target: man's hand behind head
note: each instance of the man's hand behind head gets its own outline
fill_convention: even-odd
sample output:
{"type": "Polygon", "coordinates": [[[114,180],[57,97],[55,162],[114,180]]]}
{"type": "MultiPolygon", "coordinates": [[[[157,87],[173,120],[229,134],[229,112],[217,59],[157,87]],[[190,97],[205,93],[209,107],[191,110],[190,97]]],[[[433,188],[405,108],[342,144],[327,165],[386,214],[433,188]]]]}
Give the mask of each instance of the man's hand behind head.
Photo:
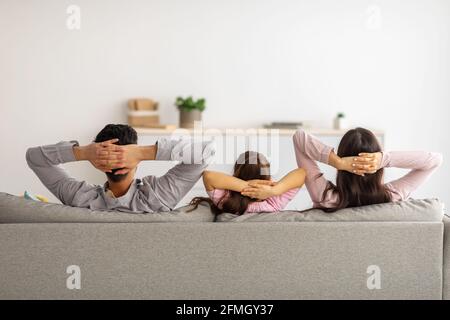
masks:
{"type": "Polygon", "coordinates": [[[108,124],[96,135],[95,142],[100,143],[110,141],[114,138],[117,138],[113,146],[106,146],[107,149],[100,153],[98,160],[100,161],[101,168],[103,169],[105,164],[109,170],[107,173],[108,178],[114,181],[119,181],[125,177],[127,173],[134,169],[140,161],[137,152],[137,146],[138,138],[135,129],[125,124],[108,124]],[[130,147],[128,148],[122,148],[124,147],[130,147]]]}
{"type": "Polygon", "coordinates": [[[124,157],[124,150],[120,149],[120,146],[115,144],[119,139],[112,139],[107,141],[96,143],[92,143],[88,145],[84,146],[79,146],[74,147],[74,155],[77,160],[86,160],[90,162],[96,168],[101,171],[110,173],[113,169],[122,168],[126,167],[123,161],[124,157]]]}
{"type": "Polygon", "coordinates": [[[137,167],[140,161],[144,160],[142,152],[142,148],[135,144],[131,144],[129,145],[117,146],[120,151],[122,156],[121,161],[122,167],[121,165],[120,169],[114,172],[115,175],[121,175],[126,174],[137,167]]]}

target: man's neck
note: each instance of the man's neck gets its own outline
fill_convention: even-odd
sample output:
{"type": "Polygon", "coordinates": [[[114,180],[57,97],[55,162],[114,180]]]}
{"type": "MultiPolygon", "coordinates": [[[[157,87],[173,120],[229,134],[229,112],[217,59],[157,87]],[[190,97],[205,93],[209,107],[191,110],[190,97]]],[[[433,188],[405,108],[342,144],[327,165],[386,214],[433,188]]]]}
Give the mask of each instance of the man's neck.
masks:
{"type": "Polygon", "coordinates": [[[131,177],[119,182],[116,182],[108,181],[108,189],[113,193],[116,198],[120,197],[126,194],[134,180],[135,179],[131,177]]]}

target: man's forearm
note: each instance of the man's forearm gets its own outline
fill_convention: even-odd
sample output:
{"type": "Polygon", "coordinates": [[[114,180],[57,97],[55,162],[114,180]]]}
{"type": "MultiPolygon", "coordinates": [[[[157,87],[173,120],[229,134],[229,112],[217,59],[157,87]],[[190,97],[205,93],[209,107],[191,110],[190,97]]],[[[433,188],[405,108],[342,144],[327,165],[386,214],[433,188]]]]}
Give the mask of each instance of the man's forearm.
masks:
{"type": "Polygon", "coordinates": [[[168,139],[164,138],[158,140],[157,147],[156,160],[171,161],[178,161],[184,164],[193,164],[197,165],[201,164],[205,167],[212,161],[215,154],[215,147],[213,141],[196,141],[192,139],[168,139]]]}
{"type": "Polygon", "coordinates": [[[85,150],[86,149],[80,146],[73,146],[73,150],[74,156],[76,160],[77,161],[88,160],[87,157],[85,150]]]}
{"type": "Polygon", "coordinates": [[[63,141],[58,143],[50,145],[45,145],[28,149],[26,154],[26,158],[28,163],[31,167],[39,166],[44,167],[52,166],[68,162],[76,161],[73,150],[73,147],[78,144],[76,141],[63,141]]]}
{"type": "Polygon", "coordinates": [[[138,156],[140,161],[155,160],[156,158],[157,149],[157,145],[151,145],[149,146],[140,146],[138,149],[138,156]]]}
{"type": "Polygon", "coordinates": [[[46,187],[51,192],[64,204],[70,204],[76,191],[80,189],[82,182],[77,181],[68,174],[59,164],[71,162],[76,160],[74,156],[73,147],[78,142],[74,141],[68,142],[68,141],[51,145],[47,145],[28,149],[26,155],[26,159],[29,166],[35,173],[46,187]]]}

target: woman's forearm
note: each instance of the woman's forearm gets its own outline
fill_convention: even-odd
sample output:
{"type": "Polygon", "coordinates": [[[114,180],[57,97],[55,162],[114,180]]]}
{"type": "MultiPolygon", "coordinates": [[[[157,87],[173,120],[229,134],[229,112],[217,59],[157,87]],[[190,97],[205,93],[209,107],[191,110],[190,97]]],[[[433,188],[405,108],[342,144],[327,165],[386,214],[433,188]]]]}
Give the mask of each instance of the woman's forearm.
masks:
{"type": "Polygon", "coordinates": [[[391,190],[394,190],[398,200],[404,200],[408,199],[413,191],[415,190],[428,179],[431,174],[442,164],[442,155],[438,153],[424,152],[420,151],[404,152],[400,152],[384,152],[380,167],[394,167],[406,169],[410,169],[410,171],[401,178],[389,182],[389,186],[391,190]]]}
{"type": "Polygon", "coordinates": [[[293,141],[296,159],[298,167],[306,169],[306,176],[305,183],[309,193],[313,202],[318,203],[321,201],[323,193],[328,184],[328,180],[323,175],[316,161],[327,163],[329,162],[329,157],[333,150],[333,148],[322,143],[317,139],[300,129],[293,135],[293,141]]]}
{"type": "Polygon", "coordinates": [[[393,151],[391,152],[383,152],[382,157],[381,163],[381,167],[393,167],[406,169],[421,170],[428,170],[433,169],[439,166],[442,162],[442,155],[438,153],[422,151],[393,151]]]}
{"type": "MultiPolygon", "coordinates": [[[[302,162],[306,162],[305,165],[309,164],[307,160],[317,161],[328,164],[330,152],[334,151],[332,147],[327,145],[315,137],[309,134],[300,128],[294,135],[293,139],[297,160],[300,160],[302,162]]],[[[306,166],[305,169],[309,172],[308,168],[306,166]]]]}

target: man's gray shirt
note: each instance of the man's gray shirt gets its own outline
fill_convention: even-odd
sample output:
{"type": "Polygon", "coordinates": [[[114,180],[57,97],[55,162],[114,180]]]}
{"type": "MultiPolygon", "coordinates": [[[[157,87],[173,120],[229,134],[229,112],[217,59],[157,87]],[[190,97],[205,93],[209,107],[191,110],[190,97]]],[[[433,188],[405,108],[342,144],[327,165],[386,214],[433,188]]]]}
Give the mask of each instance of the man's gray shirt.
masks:
{"type": "Polygon", "coordinates": [[[135,179],[126,194],[117,198],[107,195],[104,186],[91,184],[84,181],[77,180],[70,176],[60,164],[76,161],[73,151],[73,146],[79,144],[75,141],[61,142],[56,144],[30,148],[26,151],[26,159],[29,166],[35,173],[46,187],[65,205],[101,210],[113,210],[140,213],[146,212],[169,211],[175,208],[178,203],[191,189],[201,176],[203,171],[211,161],[215,153],[213,142],[195,142],[189,139],[172,140],[166,139],[160,139],[157,143],[157,149],[156,160],[181,161],[161,177],[150,175],[140,179],[135,179]]]}

